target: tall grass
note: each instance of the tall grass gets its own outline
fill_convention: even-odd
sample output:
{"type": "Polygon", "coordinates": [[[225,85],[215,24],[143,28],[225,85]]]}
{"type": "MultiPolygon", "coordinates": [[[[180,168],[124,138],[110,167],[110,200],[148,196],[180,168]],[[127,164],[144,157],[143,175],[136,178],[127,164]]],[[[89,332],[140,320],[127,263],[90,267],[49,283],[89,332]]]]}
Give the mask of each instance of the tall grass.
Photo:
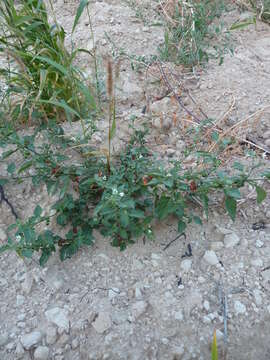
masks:
{"type": "MultiPolygon", "coordinates": [[[[77,119],[89,116],[90,112],[95,110],[95,101],[92,90],[87,86],[82,73],[73,63],[76,56],[81,49],[75,49],[70,52],[65,48],[65,31],[57,22],[55,16],[52,24],[50,24],[47,11],[44,2],[40,0],[22,1],[15,5],[14,0],[1,0],[0,5],[0,55],[4,57],[6,65],[0,66],[0,75],[6,83],[8,95],[11,100],[9,104],[12,119],[30,122],[34,119],[48,119],[54,117],[61,122],[63,115],[77,119]]],[[[73,32],[77,24],[83,8],[81,7],[75,18],[73,32]]]]}

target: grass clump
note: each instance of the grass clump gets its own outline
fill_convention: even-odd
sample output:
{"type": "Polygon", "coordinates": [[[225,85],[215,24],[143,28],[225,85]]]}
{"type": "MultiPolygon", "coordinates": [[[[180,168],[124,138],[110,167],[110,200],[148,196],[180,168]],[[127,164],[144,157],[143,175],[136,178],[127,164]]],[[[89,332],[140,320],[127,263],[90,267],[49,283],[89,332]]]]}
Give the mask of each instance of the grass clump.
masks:
{"type": "Polygon", "coordinates": [[[89,113],[95,110],[95,101],[92,93],[86,83],[82,73],[74,64],[74,60],[80,49],[73,49],[70,53],[65,46],[65,31],[57,22],[54,16],[53,24],[49,23],[48,14],[44,2],[36,0],[28,1],[21,1],[16,6],[14,0],[3,0],[0,4],[0,54],[6,61],[6,66],[1,66],[0,75],[5,81],[7,95],[2,105],[7,107],[10,116],[13,120],[28,121],[40,118],[47,119],[55,117],[60,121],[64,115],[75,118],[89,117],[89,113]]]}
{"type": "Polygon", "coordinates": [[[176,1],[173,0],[165,2],[166,6],[164,5],[161,10],[165,17],[166,27],[164,44],[160,49],[161,58],[165,61],[174,61],[186,65],[195,65],[207,62],[210,56],[219,58],[222,63],[224,55],[228,50],[232,51],[227,34],[223,32],[223,24],[218,20],[225,9],[225,5],[223,1],[210,0],[196,1],[198,0],[188,1],[176,1]]]}
{"type": "Polygon", "coordinates": [[[237,0],[238,4],[244,8],[252,11],[256,13],[262,21],[266,21],[265,22],[270,24],[270,0],[237,0]]]}

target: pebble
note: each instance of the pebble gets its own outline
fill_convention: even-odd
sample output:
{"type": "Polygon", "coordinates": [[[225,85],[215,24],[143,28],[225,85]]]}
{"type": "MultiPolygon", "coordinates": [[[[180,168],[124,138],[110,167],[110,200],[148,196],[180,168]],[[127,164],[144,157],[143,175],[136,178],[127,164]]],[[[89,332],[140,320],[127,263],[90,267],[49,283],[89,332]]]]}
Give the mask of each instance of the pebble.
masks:
{"type": "Polygon", "coordinates": [[[49,345],[51,345],[55,343],[57,339],[57,333],[56,328],[55,328],[51,326],[49,326],[48,328],[47,326],[46,333],[46,340],[49,345]]]}
{"type": "Polygon", "coordinates": [[[242,303],[240,301],[236,300],[234,303],[234,309],[237,315],[240,314],[244,314],[246,311],[246,306],[242,303]]]}
{"type": "Polygon", "coordinates": [[[21,295],[17,295],[16,299],[16,303],[17,307],[19,307],[23,305],[25,301],[25,297],[21,295]]]}
{"type": "Polygon", "coordinates": [[[8,285],[8,283],[6,279],[1,277],[0,278],[0,287],[4,287],[4,286],[8,285]]]}
{"type": "Polygon", "coordinates": [[[0,347],[5,346],[9,341],[9,336],[7,332],[0,334],[0,347]]]}
{"type": "Polygon", "coordinates": [[[238,235],[237,234],[233,232],[234,233],[226,234],[224,238],[224,242],[225,248],[231,248],[239,244],[240,243],[240,239],[238,235]]]}
{"type": "Polygon", "coordinates": [[[261,306],[262,304],[262,300],[261,291],[257,289],[253,290],[253,293],[255,300],[257,306],[261,306]]]}
{"type": "Polygon", "coordinates": [[[7,235],[5,231],[1,228],[0,229],[0,240],[1,242],[5,242],[7,239],[7,235]]]}
{"type": "Polygon", "coordinates": [[[213,250],[209,250],[207,251],[206,251],[203,257],[204,261],[211,265],[214,265],[212,266],[219,264],[219,261],[216,254],[213,250]]]}
{"type": "Polygon", "coordinates": [[[34,353],[34,359],[39,360],[47,360],[49,357],[49,348],[45,346],[40,346],[38,347],[37,347],[34,353]]]}
{"type": "Polygon", "coordinates": [[[28,293],[29,295],[32,289],[34,279],[33,278],[32,274],[28,273],[26,273],[25,279],[23,283],[21,285],[23,292],[28,295],[28,293]]]}
{"type": "Polygon", "coordinates": [[[203,303],[203,306],[206,311],[209,311],[210,309],[210,305],[208,301],[206,299],[203,303]]]}
{"type": "Polygon", "coordinates": [[[97,317],[93,323],[92,324],[97,333],[102,334],[106,331],[110,329],[112,325],[112,322],[110,314],[107,312],[99,312],[97,317]]]}
{"type": "Polygon", "coordinates": [[[188,259],[186,259],[182,261],[180,266],[183,271],[185,272],[189,272],[192,266],[192,260],[188,259]]]}
{"type": "Polygon", "coordinates": [[[27,351],[36,345],[41,341],[42,337],[42,336],[41,332],[37,331],[34,331],[21,337],[21,342],[23,346],[27,351]]]}
{"type": "Polygon", "coordinates": [[[20,359],[21,358],[24,356],[24,352],[25,352],[23,347],[21,343],[19,342],[17,345],[15,350],[16,358],[20,359]]]}
{"type": "Polygon", "coordinates": [[[148,303],[144,301],[139,301],[135,303],[132,306],[131,310],[132,318],[135,319],[139,318],[142,314],[144,314],[147,309],[148,305],[148,303]]]}
{"type": "Polygon", "coordinates": [[[177,311],[179,312],[175,312],[174,316],[176,320],[182,321],[183,319],[183,312],[181,311],[177,311]]]}
{"type": "Polygon", "coordinates": [[[71,345],[72,349],[74,349],[78,348],[79,344],[79,341],[76,337],[74,340],[73,338],[71,345]]]}
{"type": "Polygon", "coordinates": [[[255,267],[262,267],[263,265],[263,260],[260,258],[255,258],[257,259],[252,259],[251,261],[251,265],[255,267]]]}
{"type": "Polygon", "coordinates": [[[68,312],[66,309],[62,309],[58,307],[55,307],[45,312],[45,315],[48,321],[54,324],[59,328],[65,330],[63,331],[69,332],[69,328],[70,324],[69,323],[68,312]]]}
{"type": "Polygon", "coordinates": [[[264,246],[264,242],[260,240],[257,240],[255,244],[256,247],[258,248],[262,248],[264,246]]]}

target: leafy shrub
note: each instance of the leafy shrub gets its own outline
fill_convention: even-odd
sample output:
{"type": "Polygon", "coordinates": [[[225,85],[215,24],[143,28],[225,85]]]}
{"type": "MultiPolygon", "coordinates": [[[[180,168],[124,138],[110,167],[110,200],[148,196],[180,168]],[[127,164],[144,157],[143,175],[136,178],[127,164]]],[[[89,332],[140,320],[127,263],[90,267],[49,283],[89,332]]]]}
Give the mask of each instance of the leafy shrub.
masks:
{"type": "MultiPolygon", "coordinates": [[[[247,183],[256,188],[258,204],[265,199],[266,193],[257,183],[258,179],[270,178],[270,171],[263,171],[259,177],[257,166],[247,169],[239,163],[234,164],[234,174],[219,170],[220,164],[217,155],[198,151],[193,153],[197,160],[193,168],[185,170],[180,162],[173,162],[167,167],[154,159],[153,155],[145,145],[145,131],[135,129],[132,139],[120,155],[113,162],[108,170],[106,160],[101,157],[88,156],[90,148],[86,146],[78,148],[83,160],[80,164],[68,164],[64,151],[74,145],[73,140],[63,135],[63,129],[58,124],[51,124],[47,131],[47,142],[39,146],[35,145],[35,138],[41,129],[37,129],[34,135],[21,137],[12,129],[2,128],[0,143],[13,144],[13,150],[4,153],[1,159],[7,159],[15,152],[20,152],[25,160],[17,170],[14,163],[10,163],[8,169],[12,176],[12,181],[22,181],[24,173],[29,167],[33,167],[32,181],[35,185],[46,184],[49,194],[58,194],[58,201],[52,206],[53,215],[45,215],[38,205],[32,217],[24,222],[19,220],[10,227],[11,234],[8,239],[8,243],[0,248],[0,252],[7,250],[14,250],[21,256],[31,257],[34,251],[41,251],[40,263],[44,264],[52,252],[59,246],[61,259],[66,259],[78,251],[82,246],[91,244],[93,240],[92,232],[95,228],[111,240],[112,245],[119,246],[122,250],[137,237],[154,238],[152,224],[154,219],[162,221],[171,215],[178,219],[178,232],[183,233],[190,222],[203,223],[194,210],[194,204],[201,204],[207,216],[209,200],[213,192],[223,192],[225,199],[225,206],[230,217],[234,220],[236,215],[237,201],[241,196],[239,189],[247,183]],[[49,226],[51,217],[55,217],[59,226],[68,229],[64,239],[48,230],[39,232],[38,225],[43,221],[49,226]],[[256,169],[256,181],[251,177],[256,169]],[[51,144],[52,140],[56,148],[55,152],[51,144]]],[[[1,178],[2,183],[8,179],[1,178]]]]}

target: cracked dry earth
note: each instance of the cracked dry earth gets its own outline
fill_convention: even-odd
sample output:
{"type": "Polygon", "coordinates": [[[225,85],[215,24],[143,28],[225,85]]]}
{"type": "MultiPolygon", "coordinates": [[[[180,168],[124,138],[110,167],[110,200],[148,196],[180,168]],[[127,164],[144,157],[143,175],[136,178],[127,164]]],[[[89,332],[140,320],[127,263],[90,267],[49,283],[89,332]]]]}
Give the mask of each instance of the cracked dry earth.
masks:
{"type": "MultiPolygon", "coordinates": [[[[214,330],[216,329],[220,352],[224,346],[224,324],[227,325],[227,360],[270,360],[270,198],[258,207],[252,195],[241,207],[236,222],[232,223],[220,208],[214,208],[202,227],[195,225],[187,230],[186,239],[180,238],[164,250],[167,244],[177,236],[176,225],[173,218],[155,226],[156,241],[144,243],[140,241],[122,253],[111,247],[108,241],[97,234],[95,245],[80,252],[70,260],[61,263],[56,255],[51,258],[45,268],[40,268],[35,261],[25,263],[14,254],[2,254],[0,264],[0,360],[30,359],[51,360],[144,360],[211,359],[210,346],[214,330]],[[265,227],[253,231],[252,224],[263,220],[265,227]]],[[[186,81],[194,96],[211,118],[224,118],[224,126],[230,126],[269,105],[270,91],[270,27],[258,22],[257,31],[252,27],[235,34],[235,55],[226,57],[222,67],[211,61],[201,75],[186,81]]],[[[139,4],[148,16],[146,23],[137,18],[135,12],[123,1],[90,1],[98,50],[106,55],[112,47],[105,35],[106,31],[118,46],[138,55],[150,55],[156,52],[157,45],[162,42],[163,36],[161,27],[151,27],[154,2],[144,1],[139,4]]],[[[140,119],[145,102],[145,73],[132,71],[128,60],[124,60],[121,67],[118,101],[118,116],[122,131],[115,143],[116,147],[127,130],[125,124],[133,113],[140,119]]],[[[31,214],[36,203],[45,208],[49,206],[49,200],[44,188],[36,189],[27,183],[5,187],[6,193],[21,218],[31,214]]],[[[184,139],[179,124],[168,134],[153,126],[153,139],[161,140],[160,153],[161,158],[181,156],[184,139]]],[[[257,123],[256,130],[251,128],[248,136],[270,152],[270,109],[266,108],[257,123]]],[[[55,6],[58,18],[69,34],[78,2],[57,2],[55,6]]],[[[81,20],[74,38],[78,44],[91,48],[88,19],[85,15],[81,20]]],[[[6,228],[13,220],[10,210],[5,203],[0,203],[0,242],[6,241],[6,228]]],[[[169,112],[171,105],[169,99],[154,102],[151,98],[151,109],[164,109],[169,112]]],[[[234,21],[244,15],[233,11],[225,16],[234,21]]],[[[95,135],[97,143],[105,140],[102,129],[95,135]]],[[[81,65],[88,71],[86,59],[81,59],[81,65]]],[[[1,173],[6,174],[6,167],[1,163],[1,173]]],[[[149,115],[149,125],[157,125],[149,115]]],[[[69,131],[77,131],[75,123],[69,131]]]]}

